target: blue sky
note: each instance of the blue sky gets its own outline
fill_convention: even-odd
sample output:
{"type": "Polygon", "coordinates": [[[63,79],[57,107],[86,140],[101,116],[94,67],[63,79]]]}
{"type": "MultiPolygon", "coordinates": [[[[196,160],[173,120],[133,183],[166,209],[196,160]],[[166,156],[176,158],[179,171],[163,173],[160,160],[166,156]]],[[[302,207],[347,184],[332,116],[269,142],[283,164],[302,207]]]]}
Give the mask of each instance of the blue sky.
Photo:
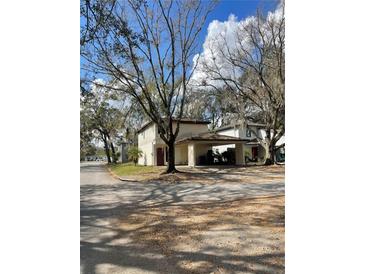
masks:
{"type": "MultiPolygon", "coordinates": [[[[279,1],[277,0],[221,0],[213,11],[209,15],[203,28],[198,38],[201,41],[198,41],[200,45],[200,50],[207,34],[208,26],[213,20],[217,20],[222,22],[227,20],[230,14],[234,14],[239,21],[249,16],[255,15],[258,8],[261,8],[264,12],[276,10],[275,9],[279,1]]],[[[81,76],[83,73],[81,70],[80,72],[81,76]]],[[[81,65],[83,61],[81,57],[81,65]]]]}
{"type": "Polygon", "coordinates": [[[204,42],[208,27],[210,23],[214,20],[222,21],[222,22],[227,20],[230,14],[234,14],[239,21],[245,18],[250,16],[255,15],[258,8],[262,9],[264,12],[276,10],[275,9],[279,1],[277,0],[221,0],[217,6],[209,15],[207,19],[204,27],[201,32],[200,38],[201,45],[204,42]]]}
{"type": "MultiPolygon", "coordinates": [[[[231,13],[237,16],[239,20],[255,14],[258,7],[260,7],[266,11],[270,10],[274,10],[278,2],[279,1],[273,0],[264,0],[266,1],[260,0],[221,0],[217,6],[211,13],[207,19],[206,26],[207,27],[212,20],[216,20],[223,21],[227,20],[228,17],[231,13]]],[[[204,31],[206,31],[206,27],[204,31]]]]}

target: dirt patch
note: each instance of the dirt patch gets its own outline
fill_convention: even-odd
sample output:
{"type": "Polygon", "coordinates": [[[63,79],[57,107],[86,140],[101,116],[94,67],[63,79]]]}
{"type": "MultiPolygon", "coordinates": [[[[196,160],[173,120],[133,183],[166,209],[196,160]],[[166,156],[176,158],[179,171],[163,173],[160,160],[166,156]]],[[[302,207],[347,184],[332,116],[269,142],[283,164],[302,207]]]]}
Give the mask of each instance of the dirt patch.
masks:
{"type": "Polygon", "coordinates": [[[146,208],[127,214],[126,218],[119,221],[119,228],[124,231],[130,231],[133,241],[165,256],[169,265],[174,269],[175,273],[284,273],[284,196],[257,198],[239,200],[228,202],[217,202],[194,205],[172,205],[146,208]]]}
{"type": "Polygon", "coordinates": [[[261,166],[239,167],[205,167],[197,168],[183,167],[177,168],[183,172],[174,174],[152,175],[142,178],[142,182],[146,182],[156,180],[174,183],[197,182],[206,184],[213,183],[217,183],[222,184],[227,183],[258,183],[277,182],[284,181],[285,173],[285,166],[281,165],[274,165],[272,166],[261,166]]]}
{"type": "Polygon", "coordinates": [[[222,184],[227,183],[258,183],[277,182],[284,181],[285,173],[285,165],[273,165],[271,166],[249,166],[245,167],[227,166],[196,167],[194,168],[186,166],[178,166],[177,169],[182,172],[171,174],[162,174],[166,167],[156,167],[157,172],[149,173],[148,172],[135,175],[124,175],[120,177],[122,180],[131,181],[136,181],[144,183],[148,183],[150,181],[161,181],[171,183],[177,183],[196,182],[206,184],[217,183],[222,184]]]}

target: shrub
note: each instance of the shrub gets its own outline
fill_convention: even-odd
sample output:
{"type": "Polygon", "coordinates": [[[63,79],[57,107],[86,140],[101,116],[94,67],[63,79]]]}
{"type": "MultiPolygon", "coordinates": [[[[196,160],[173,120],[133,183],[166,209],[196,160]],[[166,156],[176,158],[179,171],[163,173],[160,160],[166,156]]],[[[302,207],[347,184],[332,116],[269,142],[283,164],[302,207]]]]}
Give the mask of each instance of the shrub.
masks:
{"type": "Polygon", "coordinates": [[[137,146],[132,146],[134,147],[130,147],[128,151],[128,159],[134,162],[135,166],[137,163],[139,158],[142,157],[143,153],[137,146]]]}
{"type": "Polygon", "coordinates": [[[116,152],[115,155],[115,159],[112,160],[116,163],[117,163],[120,157],[121,153],[120,152],[116,152]]]}
{"type": "Polygon", "coordinates": [[[269,158],[268,157],[265,161],[264,165],[272,165],[273,163],[273,161],[269,158]]]}

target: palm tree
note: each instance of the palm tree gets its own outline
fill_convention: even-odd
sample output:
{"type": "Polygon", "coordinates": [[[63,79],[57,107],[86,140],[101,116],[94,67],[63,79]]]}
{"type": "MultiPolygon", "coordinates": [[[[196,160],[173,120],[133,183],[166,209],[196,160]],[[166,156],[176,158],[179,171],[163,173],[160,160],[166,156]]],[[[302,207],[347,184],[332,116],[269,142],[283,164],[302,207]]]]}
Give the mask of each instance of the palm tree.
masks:
{"type": "Polygon", "coordinates": [[[134,146],[128,149],[128,159],[134,162],[135,166],[137,164],[139,156],[140,157],[142,157],[143,153],[137,146],[134,146]]]}

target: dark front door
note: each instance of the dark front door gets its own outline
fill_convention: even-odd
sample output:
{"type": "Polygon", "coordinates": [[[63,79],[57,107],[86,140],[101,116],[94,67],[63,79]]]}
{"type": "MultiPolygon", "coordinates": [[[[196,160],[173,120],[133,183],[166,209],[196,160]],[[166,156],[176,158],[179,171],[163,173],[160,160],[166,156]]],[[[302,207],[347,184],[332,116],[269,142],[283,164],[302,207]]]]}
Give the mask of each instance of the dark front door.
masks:
{"type": "Polygon", "coordinates": [[[164,164],[164,153],[163,148],[157,148],[157,165],[159,166],[163,166],[164,164]]]}
{"type": "Polygon", "coordinates": [[[252,158],[253,160],[257,159],[258,155],[258,147],[252,147],[252,158]]]}

